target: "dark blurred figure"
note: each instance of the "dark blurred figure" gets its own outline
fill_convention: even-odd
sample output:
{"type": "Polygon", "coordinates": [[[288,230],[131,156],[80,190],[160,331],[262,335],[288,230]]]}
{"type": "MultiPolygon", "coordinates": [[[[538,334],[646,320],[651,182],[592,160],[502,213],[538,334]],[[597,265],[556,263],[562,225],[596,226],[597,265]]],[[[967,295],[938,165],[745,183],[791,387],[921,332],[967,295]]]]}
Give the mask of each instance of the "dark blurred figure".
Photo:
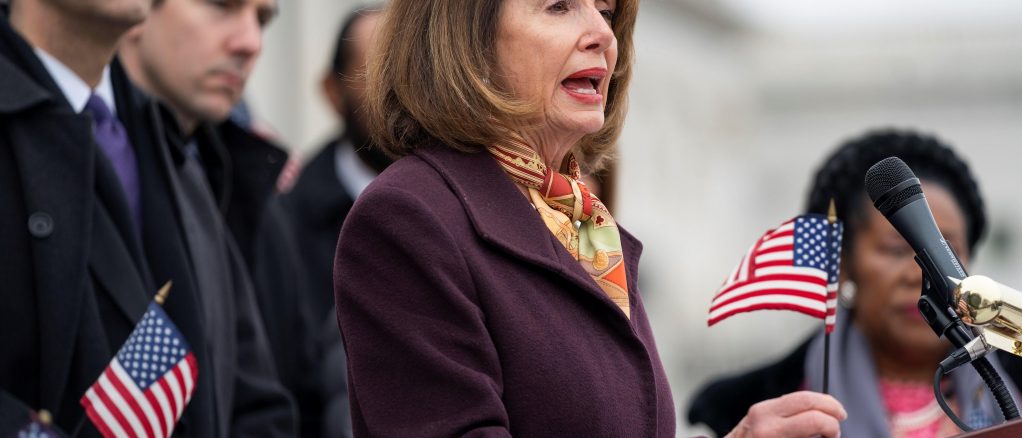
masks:
{"type": "Polygon", "coordinates": [[[341,226],[354,201],[374,177],[385,169],[392,161],[377,147],[372,145],[361,111],[365,86],[364,71],[366,56],[379,18],[380,6],[358,8],[346,17],[337,40],[330,71],[322,79],[322,89],[339,119],[344,122],[344,131],[340,136],[326,144],[303,168],[293,189],[287,196],[300,244],[307,261],[307,273],[312,285],[313,305],[318,315],[331,315],[334,303],[332,280],[333,260],[341,226]]]}
{"type": "Polygon", "coordinates": [[[261,316],[269,339],[276,367],[282,382],[298,402],[301,435],[319,436],[324,400],[316,373],[322,348],[317,347],[319,319],[310,317],[303,264],[288,219],[275,192],[277,179],[288,159],[285,151],[251,131],[248,123],[240,124],[229,116],[241,99],[245,84],[261,52],[263,30],[277,14],[277,0],[243,0],[224,5],[188,0],[164,0],[157,3],[146,23],[129,33],[121,49],[121,55],[128,71],[139,85],[165,103],[171,109],[167,132],[175,151],[205,190],[213,194],[208,200],[225,217],[228,229],[236,241],[252,278],[261,316]]]}
{"type": "Polygon", "coordinates": [[[322,79],[322,90],[344,127],[343,133],[326,144],[301,171],[293,188],[285,197],[298,241],[306,263],[303,272],[310,285],[308,302],[313,319],[319,322],[319,338],[324,348],[321,372],[318,376],[327,398],[323,426],[323,437],[352,437],[347,384],[345,354],[334,311],[333,271],[334,257],[341,226],[355,200],[370,182],[391,163],[391,159],[371,142],[361,111],[365,86],[364,67],[382,5],[358,7],[346,17],[339,33],[329,70],[322,79]]]}
{"type": "Polygon", "coordinates": [[[232,256],[230,236],[208,235],[197,249],[192,233],[223,224],[176,169],[163,133],[162,110],[132,87],[113,55],[125,32],[148,16],[151,0],[17,0],[0,14],[0,206],[0,281],[5,302],[0,308],[0,418],[0,436],[15,435],[21,426],[7,402],[47,411],[57,427],[79,436],[99,436],[78,402],[87,388],[95,382],[142,315],[158,286],[172,279],[174,285],[164,307],[192,348],[199,366],[195,391],[174,432],[182,436],[288,436],[294,433],[292,406],[276,379],[262,327],[244,269],[232,256]],[[211,258],[216,275],[212,283],[199,268],[206,260],[194,256],[198,248],[211,258]]]}
{"type": "MultiPolygon", "coordinates": [[[[984,204],[976,179],[963,159],[938,138],[908,130],[878,130],[842,144],[820,167],[809,190],[807,212],[825,214],[831,199],[835,201],[838,216],[845,223],[842,252],[840,300],[842,304],[832,338],[830,393],[844,404],[850,419],[842,424],[843,436],[933,437],[954,435],[961,432],[941,411],[933,394],[932,380],[938,363],[951,352],[951,343],[934,335],[916,307],[922,286],[922,275],[910,246],[870,202],[864,188],[864,176],[869,167],[887,157],[898,156],[918,175],[939,229],[966,265],[987,228],[984,204]]],[[[691,423],[705,423],[721,436],[737,423],[747,408],[762,400],[801,388],[819,390],[822,384],[823,336],[817,333],[781,360],[743,374],[713,381],[695,396],[687,416],[691,423]]],[[[978,374],[970,367],[962,367],[945,378],[945,397],[961,418],[975,428],[987,427],[1004,419],[978,374]]],[[[1001,373],[1013,391],[1019,374],[1010,372],[1019,360],[1001,353],[988,356],[1000,372],[1004,363],[1010,374],[1001,373]]]]}

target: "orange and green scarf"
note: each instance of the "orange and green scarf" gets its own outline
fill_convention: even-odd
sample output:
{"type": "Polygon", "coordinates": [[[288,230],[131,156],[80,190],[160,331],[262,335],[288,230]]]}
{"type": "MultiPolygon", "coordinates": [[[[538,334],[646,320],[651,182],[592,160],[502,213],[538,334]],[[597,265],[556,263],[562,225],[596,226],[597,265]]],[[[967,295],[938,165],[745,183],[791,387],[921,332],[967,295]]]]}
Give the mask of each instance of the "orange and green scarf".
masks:
{"type": "Polygon", "coordinates": [[[573,155],[568,155],[568,175],[562,174],[548,168],[536,151],[519,138],[513,138],[488,148],[498,163],[514,182],[526,188],[532,203],[547,227],[557,239],[591,276],[609,298],[630,318],[630,307],[620,234],[615,221],[603,203],[595,196],[590,193],[581,179],[580,169],[573,155]]]}

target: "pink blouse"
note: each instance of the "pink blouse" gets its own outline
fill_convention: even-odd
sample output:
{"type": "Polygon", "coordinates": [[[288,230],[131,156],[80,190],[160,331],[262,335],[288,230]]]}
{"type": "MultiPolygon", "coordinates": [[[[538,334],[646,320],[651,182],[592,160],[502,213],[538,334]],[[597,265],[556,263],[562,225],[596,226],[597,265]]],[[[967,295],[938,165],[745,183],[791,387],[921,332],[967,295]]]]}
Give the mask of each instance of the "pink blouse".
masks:
{"type": "MultiPolygon", "coordinates": [[[[934,397],[932,385],[921,382],[913,382],[879,379],[879,391],[888,415],[888,423],[892,438],[928,438],[953,436],[961,432],[943,412],[934,397]]],[[[952,409],[957,409],[954,400],[949,398],[948,403],[952,409]]]]}

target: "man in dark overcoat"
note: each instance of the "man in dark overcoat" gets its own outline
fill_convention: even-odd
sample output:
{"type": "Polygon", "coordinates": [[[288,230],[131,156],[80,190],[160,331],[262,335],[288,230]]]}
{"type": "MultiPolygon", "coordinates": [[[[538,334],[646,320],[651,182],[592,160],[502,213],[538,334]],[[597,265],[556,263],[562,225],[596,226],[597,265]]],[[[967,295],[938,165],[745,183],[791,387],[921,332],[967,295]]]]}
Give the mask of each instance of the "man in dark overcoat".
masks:
{"type": "Polygon", "coordinates": [[[87,388],[95,382],[130,333],[160,285],[174,281],[165,309],[191,346],[199,367],[195,391],[174,432],[183,436],[290,435],[294,431],[292,404],[278,382],[250,285],[239,258],[232,255],[234,243],[224,235],[208,235],[207,243],[223,269],[217,272],[218,283],[197,273],[193,233],[199,223],[215,224],[215,218],[174,171],[175,162],[165,142],[162,110],[135,90],[113,58],[119,38],[148,15],[150,0],[16,0],[0,14],[0,241],[0,409],[0,436],[20,431],[30,420],[29,411],[42,412],[62,431],[81,436],[98,436],[79,401],[87,388]]]}

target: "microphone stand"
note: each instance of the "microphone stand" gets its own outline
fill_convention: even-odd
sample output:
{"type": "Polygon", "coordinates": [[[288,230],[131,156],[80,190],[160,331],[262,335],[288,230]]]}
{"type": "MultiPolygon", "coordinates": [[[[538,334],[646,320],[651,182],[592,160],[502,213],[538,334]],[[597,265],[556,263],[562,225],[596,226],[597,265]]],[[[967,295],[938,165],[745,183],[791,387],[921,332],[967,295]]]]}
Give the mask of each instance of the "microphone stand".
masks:
{"type": "MultiPolygon", "coordinates": [[[[917,256],[916,259],[923,272],[923,286],[918,304],[919,309],[924,318],[937,335],[946,337],[958,350],[942,362],[938,368],[934,386],[935,396],[939,402],[943,402],[943,395],[939,389],[940,376],[949,372],[955,368],[948,365],[953,357],[962,357],[962,353],[973,338],[972,332],[968,329],[955,312],[946,303],[938,303],[934,296],[933,285],[929,274],[917,256]]],[[[1019,410],[1006,386],[997,371],[984,356],[971,361],[973,366],[991,391],[1006,421],[1020,418],[1019,410]]],[[[947,406],[945,402],[940,405],[945,408],[945,412],[964,432],[972,429],[960,421],[947,406]]],[[[969,353],[965,352],[964,358],[968,361],[969,353]]]]}

